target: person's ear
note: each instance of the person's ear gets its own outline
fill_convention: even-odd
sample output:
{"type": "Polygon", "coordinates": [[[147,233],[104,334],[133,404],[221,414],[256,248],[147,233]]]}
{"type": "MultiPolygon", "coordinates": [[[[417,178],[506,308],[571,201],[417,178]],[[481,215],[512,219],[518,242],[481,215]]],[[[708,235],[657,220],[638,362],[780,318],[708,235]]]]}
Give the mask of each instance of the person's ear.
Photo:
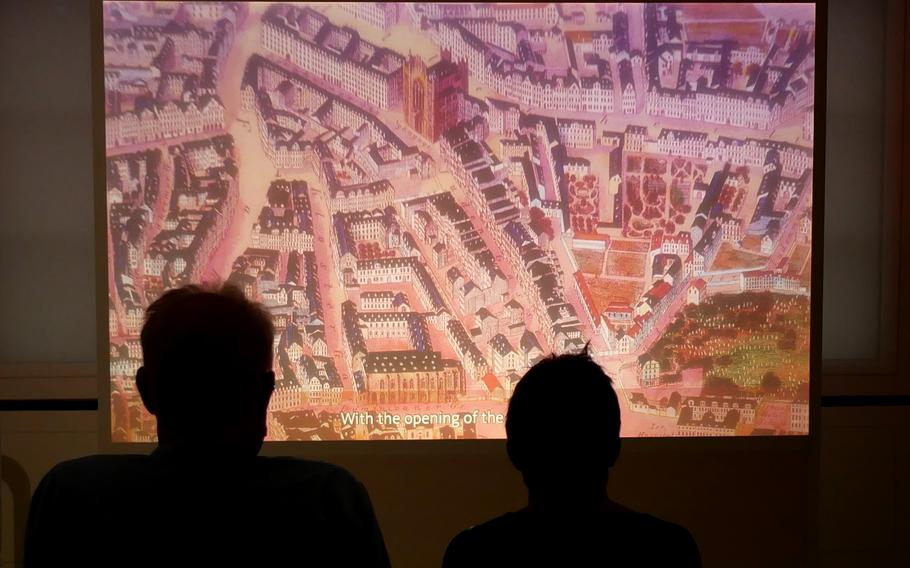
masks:
{"type": "Polygon", "coordinates": [[[518,450],[517,445],[514,441],[506,439],[506,449],[507,455],[513,465],[519,472],[523,471],[522,452],[518,450]]]}
{"type": "Polygon", "coordinates": [[[621,443],[621,438],[616,438],[615,442],[610,444],[607,450],[606,461],[607,467],[613,467],[618,459],[621,449],[622,441],[621,443]]]}
{"type": "Polygon", "coordinates": [[[136,379],[136,386],[142,401],[149,413],[157,416],[158,404],[157,384],[152,375],[145,367],[141,367],[137,370],[136,379]]]}
{"type": "Polygon", "coordinates": [[[263,374],[262,391],[264,395],[266,403],[268,403],[274,391],[275,387],[275,376],[274,372],[270,370],[263,374]]]}

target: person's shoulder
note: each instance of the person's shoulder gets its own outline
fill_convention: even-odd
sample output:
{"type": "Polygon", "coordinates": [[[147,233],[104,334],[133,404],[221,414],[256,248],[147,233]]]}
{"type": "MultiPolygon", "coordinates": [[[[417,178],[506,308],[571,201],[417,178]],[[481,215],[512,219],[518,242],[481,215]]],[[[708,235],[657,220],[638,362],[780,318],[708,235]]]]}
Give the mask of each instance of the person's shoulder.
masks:
{"type": "Polygon", "coordinates": [[[261,466],[267,473],[268,477],[276,483],[281,485],[282,480],[296,485],[304,484],[312,488],[326,491],[353,492],[358,494],[365,491],[361,482],[348,470],[340,466],[325,462],[294,457],[258,457],[261,466]]]}
{"type": "Polygon", "coordinates": [[[484,536],[490,534],[499,534],[519,527],[523,525],[523,521],[527,514],[522,512],[509,512],[466,529],[463,533],[469,534],[475,536],[484,536]]]}
{"type": "Polygon", "coordinates": [[[90,469],[98,467],[128,467],[134,465],[141,465],[147,463],[151,456],[144,454],[96,454],[62,461],[57,464],[55,468],[70,470],[90,469]]]}
{"type": "Polygon", "coordinates": [[[686,537],[691,538],[691,535],[686,528],[678,524],[664,520],[650,514],[634,512],[628,514],[636,521],[632,521],[641,526],[647,527],[647,530],[672,536],[681,537],[686,537]]]}
{"type": "Polygon", "coordinates": [[[463,530],[453,538],[447,548],[446,557],[459,557],[479,549],[487,550],[492,543],[510,541],[512,533],[520,531],[522,524],[522,513],[510,512],[463,530]]]}
{"type": "Polygon", "coordinates": [[[112,455],[101,454],[81,457],[63,461],[54,466],[45,477],[71,479],[90,478],[95,476],[100,472],[124,470],[128,470],[145,467],[149,460],[149,456],[140,454],[130,454],[112,455]]]}
{"type": "Polygon", "coordinates": [[[111,491],[125,483],[135,482],[148,463],[149,457],[145,455],[92,455],[63,461],[52,467],[43,477],[39,487],[42,494],[52,494],[62,499],[66,498],[79,499],[111,491]]]}
{"type": "Polygon", "coordinates": [[[282,496],[283,508],[291,511],[298,517],[301,511],[308,511],[314,526],[321,524],[323,529],[331,526],[344,527],[348,530],[363,530],[376,524],[370,497],[366,487],[347,469],[330,463],[291,457],[259,458],[268,472],[264,480],[269,492],[282,496]]]}
{"type": "Polygon", "coordinates": [[[697,544],[690,531],[681,525],[667,521],[646,513],[629,513],[629,519],[635,519],[627,524],[627,528],[631,528],[634,535],[646,535],[649,542],[660,542],[666,550],[672,550],[681,567],[701,566],[700,552],[697,544]]]}
{"type": "Polygon", "coordinates": [[[299,479],[314,479],[339,482],[340,483],[359,483],[354,475],[346,469],[340,466],[326,462],[288,456],[278,457],[271,457],[261,456],[257,459],[266,470],[276,474],[287,474],[299,479]]]}

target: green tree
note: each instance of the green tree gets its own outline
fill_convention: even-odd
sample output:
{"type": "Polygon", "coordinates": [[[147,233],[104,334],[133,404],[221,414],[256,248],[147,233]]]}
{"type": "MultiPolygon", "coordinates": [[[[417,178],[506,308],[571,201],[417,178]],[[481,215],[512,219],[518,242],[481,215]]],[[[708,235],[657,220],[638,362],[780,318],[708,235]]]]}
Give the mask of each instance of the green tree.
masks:
{"type": "Polygon", "coordinates": [[[761,383],[761,390],[763,394],[773,394],[779,391],[782,381],[778,375],[772,371],[768,371],[763,375],[761,383]]]}

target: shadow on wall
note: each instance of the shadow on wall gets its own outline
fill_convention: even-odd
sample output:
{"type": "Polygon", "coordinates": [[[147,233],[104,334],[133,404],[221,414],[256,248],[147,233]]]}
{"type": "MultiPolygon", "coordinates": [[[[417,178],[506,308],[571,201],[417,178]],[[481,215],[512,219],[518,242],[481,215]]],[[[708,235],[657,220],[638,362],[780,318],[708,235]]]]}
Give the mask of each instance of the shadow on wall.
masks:
{"type": "Polygon", "coordinates": [[[11,530],[13,535],[13,560],[16,565],[22,565],[23,547],[28,509],[31,493],[31,485],[27,473],[20,463],[8,456],[4,455],[0,457],[0,479],[9,488],[12,499],[12,508],[13,516],[12,527],[6,527],[0,526],[0,533],[11,530]]]}

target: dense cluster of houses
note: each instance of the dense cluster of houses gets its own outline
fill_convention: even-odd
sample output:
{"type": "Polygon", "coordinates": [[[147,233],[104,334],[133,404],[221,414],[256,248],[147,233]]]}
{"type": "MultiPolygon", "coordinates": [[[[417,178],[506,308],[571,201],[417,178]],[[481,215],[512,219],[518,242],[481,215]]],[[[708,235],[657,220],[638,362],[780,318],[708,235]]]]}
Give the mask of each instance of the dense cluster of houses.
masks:
{"type": "Polygon", "coordinates": [[[164,20],[153,18],[142,24],[126,26],[106,26],[104,31],[105,139],[107,149],[224,131],[224,107],[216,92],[220,67],[233,41],[235,23],[242,10],[236,7],[218,9],[214,12],[190,10],[182,24],[176,19],[164,20]]]}
{"type": "MultiPolygon", "coordinates": [[[[739,47],[734,43],[707,39],[701,42],[690,38],[684,42],[684,32],[680,14],[683,8],[647,3],[644,7],[645,65],[647,80],[647,113],[653,116],[679,118],[765,130],[769,130],[811,101],[814,69],[814,25],[807,24],[793,32],[783,46],[772,39],[761,46],[739,47]],[[737,81],[744,84],[734,86],[737,81]]],[[[780,23],[769,22],[765,28],[769,30],[780,23]]]]}
{"type": "MultiPolygon", "coordinates": [[[[438,62],[368,41],[355,28],[334,23],[323,8],[277,3],[264,9],[256,52],[244,62],[239,102],[265,155],[278,171],[265,190],[265,206],[253,213],[249,244],[230,264],[230,281],[268,308],[276,320],[274,412],[343,403],[402,404],[507,399],[522,373],[547,353],[581,349],[593,331],[607,356],[640,354],[680,308],[706,299],[721,247],[739,248],[747,238],[768,267],[741,271],[724,282],[742,292],[808,293],[799,276],[789,271],[786,253],[795,242],[810,242],[813,148],[793,143],[647,123],[664,118],[767,131],[791,119],[811,145],[813,128],[814,26],[755,18],[747,8],[732,20],[751,40],[742,44],[721,39],[716,22],[693,26],[682,5],[648,3],[642,6],[644,46],[636,46],[627,6],[595,10],[597,29],[585,29],[585,10],[556,3],[373,3],[343,3],[336,8],[390,36],[398,24],[411,25],[441,48],[438,62]],[[602,305],[572,255],[573,239],[582,234],[608,255],[611,229],[624,229],[628,159],[697,164],[703,176],[686,178],[673,229],[622,236],[641,240],[645,269],[635,299],[602,305]],[[330,263],[341,285],[340,345],[328,345],[317,258],[330,263]],[[754,215],[743,220],[729,201],[760,170],[754,215]],[[329,231],[321,245],[313,222],[312,195],[325,200],[329,231]],[[288,177],[280,170],[311,170],[322,192],[288,177]],[[439,171],[450,175],[456,185],[427,191],[439,171]],[[608,115],[623,115],[624,129],[607,129],[608,115]],[[391,112],[401,115],[402,132],[388,122],[391,112]]],[[[120,152],[106,161],[113,285],[109,315],[111,330],[128,338],[111,346],[117,417],[126,431],[150,431],[127,402],[140,355],[136,341],[148,302],[168,288],[203,279],[238,207],[238,161],[219,91],[222,65],[247,11],[230,3],[208,2],[164,6],[159,12],[137,3],[126,19],[114,3],[104,9],[106,148],[120,152]]],[[[632,411],[674,418],[679,436],[733,435],[753,425],[761,401],[756,397],[674,396],[657,401],[635,392],[629,401],[632,411]]],[[[280,438],[307,427],[325,435],[354,436],[354,425],[339,426],[337,416],[313,414],[271,423],[280,438]]],[[[667,371],[647,352],[637,359],[639,387],[659,390],[667,371]]],[[[807,407],[795,402],[785,431],[807,431],[807,407]]],[[[449,425],[407,432],[416,437],[467,432],[449,425]]],[[[645,166],[636,180],[659,175],[645,166]]]]}
{"type": "Polygon", "coordinates": [[[269,7],[262,19],[263,24],[260,38],[262,47],[325,80],[338,84],[342,88],[378,108],[387,109],[401,102],[402,91],[402,66],[406,60],[396,52],[367,42],[353,29],[332,24],[327,17],[312,7],[299,7],[288,4],[277,4],[269,7]]]}
{"type": "Polygon", "coordinates": [[[414,146],[407,144],[376,115],[328,91],[302,75],[256,54],[247,62],[242,83],[241,98],[243,107],[256,112],[261,141],[266,153],[278,168],[303,168],[311,165],[320,174],[327,186],[347,185],[345,177],[357,183],[370,179],[425,177],[431,173],[433,167],[431,158],[414,146]]]}

